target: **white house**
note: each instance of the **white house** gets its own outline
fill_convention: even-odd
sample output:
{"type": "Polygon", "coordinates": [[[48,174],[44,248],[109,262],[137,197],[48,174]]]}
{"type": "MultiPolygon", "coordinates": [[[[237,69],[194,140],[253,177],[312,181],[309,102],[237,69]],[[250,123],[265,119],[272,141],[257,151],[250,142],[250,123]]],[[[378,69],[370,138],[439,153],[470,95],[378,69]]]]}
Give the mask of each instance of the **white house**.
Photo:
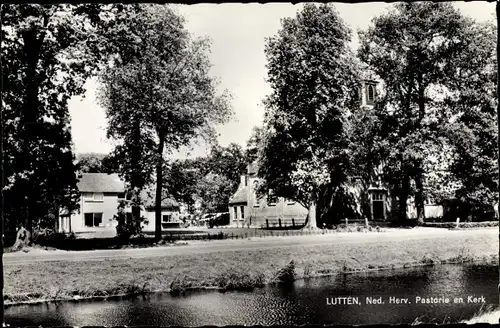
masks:
{"type": "MultiPolygon", "coordinates": [[[[103,232],[107,231],[114,235],[116,232],[116,226],[118,223],[115,217],[118,211],[118,207],[121,201],[127,201],[130,199],[125,192],[125,184],[117,174],[95,173],[82,173],[79,177],[77,187],[80,193],[80,209],[74,213],[60,215],[58,227],[60,232],[73,232],[77,233],[92,232],[103,232]]],[[[174,200],[166,198],[162,202],[162,228],[165,229],[179,224],[179,205],[174,200]]],[[[144,191],[143,195],[144,205],[141,210],[141,215],[147,219],[143,227],[143,231],[154,231],[154,223],[155,219],[154,208],[154,189],[153,193],[144,191]]],[[[131,209],[128,205],[125,210],[126,214],[131,216],[131,209]]]]}

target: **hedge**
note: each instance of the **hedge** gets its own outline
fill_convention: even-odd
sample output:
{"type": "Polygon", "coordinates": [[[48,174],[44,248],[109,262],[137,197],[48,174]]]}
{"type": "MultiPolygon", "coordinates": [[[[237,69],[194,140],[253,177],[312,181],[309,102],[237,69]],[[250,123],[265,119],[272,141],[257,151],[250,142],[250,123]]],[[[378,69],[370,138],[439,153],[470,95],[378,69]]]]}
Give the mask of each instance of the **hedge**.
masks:
{"type": "MultiPolygon", "coordinates": [[[[495,227],[499,226],[499,221],[486,221],[484,222],[460,222],[459,224],[459,228],[470,228],[491,227],[495,227]]],[[[449,229],[457,227],[456,222],[426,222],[421,225],[425,227],[447,228],[449,229]]]]}

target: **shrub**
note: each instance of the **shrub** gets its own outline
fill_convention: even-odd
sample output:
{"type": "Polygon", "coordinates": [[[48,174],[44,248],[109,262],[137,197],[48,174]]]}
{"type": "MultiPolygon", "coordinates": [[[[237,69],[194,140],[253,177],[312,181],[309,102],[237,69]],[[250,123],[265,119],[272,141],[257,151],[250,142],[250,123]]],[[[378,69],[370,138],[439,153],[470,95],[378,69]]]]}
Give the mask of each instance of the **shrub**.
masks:
{"type": "Polygon", "coordinates": [[[33,242],[41,246],[54,247],[58,248],[67,243],[71,241],[77,239],[74,233],[67,234],[63,232],[57,232],[51,229],[42,229],[34,234],[33,238],[33,242]]]}
{"type": "Polygon", "coordinates": [[[274,280],[278,283],[286,284],[290,284],[294,282],[296,280],[295,265],[293,259],[290,263],[276,273],[275,278],[274,280]]]}
{"type": "Polygon", "coordinates": [[[178,295],[181,293],[185,292],[185,290],[192,287],[192,283],[189,280],[187,276],[182,276],[180,279],[178,275],[171,283],[170,286],[170,293],[174,295],[178,295]]]}
{"type": "Polygon", "coordinates": [[[245,290],[252,289],[256,287],[262,287],[264,284],[264,274],[260,273],[254,275],[244,272],[238,272],[232,271],[222,273],[215,278],[215,283],[220,289],[225,290],[245,290]]]}
{"type": "MultiPolygon", "coordinates": [[[[491,227],[495,227],[499,225],[499,221],[486,221],[484,222],[460,222],[459,224],[459,228],[470,228],[491,227]]],[[[422,225],[425,227],[446,228],[451,229],[456,228],[456,222],[426,222],[422,225]]]]}

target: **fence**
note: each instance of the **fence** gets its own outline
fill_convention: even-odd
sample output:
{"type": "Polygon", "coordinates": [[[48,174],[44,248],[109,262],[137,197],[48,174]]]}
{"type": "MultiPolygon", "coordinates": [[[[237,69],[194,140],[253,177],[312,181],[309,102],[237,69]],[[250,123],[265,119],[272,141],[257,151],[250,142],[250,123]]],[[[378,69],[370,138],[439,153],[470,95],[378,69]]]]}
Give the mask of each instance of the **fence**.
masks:
{"type": "MultiPolygon", "coordinates": [[[[307,229],[285,230],[280,230],[252,228],[241,228],[234,231],[220,231],[213,233],[205,233],[184,234],[176,232],[164,233],[162,243],[179,241],[202,240],[217,240],[232,239],[234,240],[252,238],[267,238],[289,236],[302,236],[328,234],[334,234],[341,231],[354,232],[366,231],[363,226],[354,224],[346,226],[343,224],[334,229],[317,229],[311,230],[307,229]]],[[[58,233],[48,238],[39,238],[37,244],[41,246],[52,247],[67,250],[84,250],[107,249],[120,248],[125,246],[138,247],[147,247],[154,246],[156,243],[153,237],[134,238],[128,240],[124,240],[117,238],[102,238],[80,239],[69,238],[64,234],[58,233]]],[[[376,231],[379,229],[371,229],[370,230],[376,231]]]]}
{"type": "MultiPolygon", "coordinates": [[[[264,238],[275,237],[296,236],[318,235],[327,234],[334,234],[341,231],[354,232],[360,232],[364,231],[363,227],[359,225],[350,225],[346,228],[344,224],[337,229],[317,229],[311,230],[307,229],[289,230],[279,230],[281,231],[253,228],[242,228],[241,231],[235,232],[225,232],[221,231],[216,233],[194,234],[186,234],[180,235],[173,233],[165,235],[163,239],[168,242],[198,240],[219,240],[232,239],[232,240],[252,238],[264,238]]],[[[370,228],[370,230],[376,231],[376,228],[370,228]]]]}

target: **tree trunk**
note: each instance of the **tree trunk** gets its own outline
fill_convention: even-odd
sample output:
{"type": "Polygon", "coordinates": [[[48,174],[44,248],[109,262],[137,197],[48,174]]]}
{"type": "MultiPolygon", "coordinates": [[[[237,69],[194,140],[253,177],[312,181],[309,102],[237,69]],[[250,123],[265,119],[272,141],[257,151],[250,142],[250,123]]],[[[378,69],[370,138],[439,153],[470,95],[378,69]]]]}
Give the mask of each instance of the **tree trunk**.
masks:
{"type": "MultiPolygon", "coordinates": [[[[138,147],[134,147],[133,149],[131,161],[132,174],[131,175],[131,188],[133,193],[132,214],[132,224],[135,229],[134,234],[137,232],[140,225],[141,218],[140,211],[141,198],[140,191],[143,187],[141,183],[140,172],[140,155],[138,147]]],[[[133,137],[136,146],[140,143],[141,134],[140,127],[140,118],[135,117],[133,128],[133,137]]]]}
{"type": "Polygon", "coordinates": [[[60,221],[60,216],[59,205],[56,205],[56,208],[54,209],[55,217],[54,228],[55,232],[59,232],[60,228],[59,219],[60,221]]]}
{"type": "MultiPolygon", "coordinates": [[[[26,86],[26,90],[23,109],[20,118],[22,151],[24,156],[23,161],[24,170],[31,171],[36,160],[33,156],[33,140],[37,140],[39,136],[38,121],[41,116],[38,97],[39,91],[38,77],[36,72],[40,56],[40,50],[46,33],[42,32],[39,40],[37,37],[37,29],[33,28],[23,33],[24,51],[27,61],[26,77],[24,81],[26,86]]],[[[25,191],[26,207],[26,220],[25,224],[29,234],[30,243],[33,235],[33,215],[34,209],[29,208],[35,203],[35,196],[32,191],[32,187],[28,181],[25,191]]],[[[44,16],[44,28],[48,23],[48,17],[44,16]]]]}
{"type": "Polygon", "coordinates": [[[314,229],[318,228],[317,227],[316,214],[316,201],[314,200],[309,202],[308,213],[306,221],[305,228],[314,229]]]}
{"type": "Polygon", "coordinates": [[[401,187],[399,195],[399,203],[398,214],[398,218],[400,222],[403,222],[407,220],[407,203],[409,191],[409,177],[405,174],[402,180],[401,187]]]}
{"type": "MultiPolygon", "coordinates": [[[[417,213],[417,219],[419,224],[423,223],[425,219],[425,212],[423,194],[424,193],[423,186],[423,174],[422,167],[421,163],[418,163],[417,170],[415,178],[416,188],[415,202],[417,213]]],[[[421,128],[421,123],[425,116],[425,91],[423,83],[423,76],[421,72],[418,76],[418,82],[419,86],[418,93],[419,119],[419,128],[421,128]]]]}
{"type": "Polygon", "coordinates": [[[161,209],[162,197],[163,175],[163,161],[164,141],[164,137],[160,132],[159,137],[159,143],[157,153],[158,159],[157,157],[156,173],[157,177],[156,178],[155,217],[155,240],[157,241],[161,240],[162,231],[161,222],[161,209]]]}
{"type": "MultiPolygon", "coordinates": [[[[23,227],[29,232],[28,236],[30,236],[27,238],[31,239],[32,233],[32,219],[31,215],[30,202],[31,198],[27,195],[25,196],[24,213],[24,222],[23,227]]],[[[26,190],[27,194],[30,194],[29,190],[26,190]]]]}
{"type": "MultiPolygon", "coordinates": [[[[4,242],[4,206],[3,200],[4,180],[3,165],[4,161],[3,144],[4,137],[3,132],[3,123],[0,126],[0,221],[0,235],[1,239],[0,244],[0,287],[1,291],[0,318],[3,328],[4,324],[4,277],[3,264],[4,242]]],[[[0,122],[4,122],[2,112],[0,109],[0,122]]]]}
{"type": "Polygon", "coordinates": [[[425,205],[423,197],[423,187],[422,176],[422,172],[418,172],[416,178],[415,176],[416,190],[415,201],[416,205],[417,215],[417,219],[419,224],[423,224],[425,220],[425,205]]]}
{"type": "MultiPolygon", "coordinates": [[[[133,219],[132,225],[133,225],[135,229],[134,234],[138,232],[138,228],[140,225],[141,217],[140,210],[141,212],[140,205],[135,205],[133,206],[132,207],[132,221],[133,219]]],[[[140,196],[138,195],[136,195],[136,199],[139,203],[140,201],[140,196]]]]}

